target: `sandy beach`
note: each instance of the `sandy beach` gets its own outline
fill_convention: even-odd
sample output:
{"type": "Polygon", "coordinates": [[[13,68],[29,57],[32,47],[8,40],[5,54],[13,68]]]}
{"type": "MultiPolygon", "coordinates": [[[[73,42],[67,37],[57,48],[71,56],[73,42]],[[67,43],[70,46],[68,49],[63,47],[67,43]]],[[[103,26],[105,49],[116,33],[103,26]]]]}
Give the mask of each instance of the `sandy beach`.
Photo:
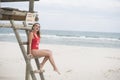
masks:
{"type": "MultiPolygon", "coordinates": [[[[55,72],[53,70],[48,60],[44,68],[45,70],[44,75],[46,80],[120,80],[120,48],[109,48],[87,47],[73,46],[57,45],[41,44],[40,47],[42,49],[48,49],[52,50],[54,57],[56,63],[61,73],[61,75],[59,75],[55,72]]],[[[0,42],[0,80],[25,80],[25,62],[19,47],[17,43],[7,42],[0,42]]],[[[35,68],[34,64],[34,60],[31,60],[32,63],[34,68],[35,68]]],[[[37,73],[36,76],[38,76],[37,73]]],[[[42,57],[40,60],[41,61],[42,57]]],[[[38,80],[40,80],[39,78],[38,80]]]]}

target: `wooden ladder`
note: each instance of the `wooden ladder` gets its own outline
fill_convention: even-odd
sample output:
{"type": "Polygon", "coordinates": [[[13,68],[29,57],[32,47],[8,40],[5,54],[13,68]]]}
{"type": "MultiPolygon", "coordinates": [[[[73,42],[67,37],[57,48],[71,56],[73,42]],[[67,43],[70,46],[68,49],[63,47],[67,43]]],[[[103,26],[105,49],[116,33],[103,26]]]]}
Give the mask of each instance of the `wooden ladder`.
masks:
{"type": "MultiPolygon", "coordinates": [[[[25,80],[30,80],[30,74],[32,79],[33,80],[37,80],[35,73],[33,71],[32,65],[30,61],[30,58],[28,56],[29,52],[28,48],[29,50],[28,42],[24,42],[23,43],[19,34],[18,30],[25,30],[25,32],[27,36],[27,41],[28,41],[28,36],[30,29],[28,29],[26,23],[25,22],[23,23],[24,27],[23,28],[21,27],[22,28],[17,28],[17,26],[15,26],[14,21],[15,20],[10,20],[10,22],[12,26],[11,26],[15,34],[17,40],[19,44],[21,50],[23,54],[24,60],[25,58],[26,66],[26,73],[25,80]],[[26,50],[24,45],[27,45],[27,50],[26,50]]],[[[38,70],[39,68],[40,67],[38,58],[34,58],[35,60],[35,62],[36,64],[38,70]]],[[[45,80],[43,73],[44,72],[40,73],[39,74],[39,75],[41,79],[41,80],[45,80]]]]}

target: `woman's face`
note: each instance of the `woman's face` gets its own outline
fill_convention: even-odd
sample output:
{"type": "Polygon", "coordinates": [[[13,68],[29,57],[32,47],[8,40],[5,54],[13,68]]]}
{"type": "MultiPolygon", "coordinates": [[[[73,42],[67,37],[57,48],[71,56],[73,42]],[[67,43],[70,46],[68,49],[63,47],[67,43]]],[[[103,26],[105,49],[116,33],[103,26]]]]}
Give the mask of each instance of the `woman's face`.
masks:
{"type": "Polygon", "coordinates": [[[33,30],[38,31],[39,31],[40,27],[40,25],[39,24],[35,24],[35,27],[34,25],[33,30]]]}

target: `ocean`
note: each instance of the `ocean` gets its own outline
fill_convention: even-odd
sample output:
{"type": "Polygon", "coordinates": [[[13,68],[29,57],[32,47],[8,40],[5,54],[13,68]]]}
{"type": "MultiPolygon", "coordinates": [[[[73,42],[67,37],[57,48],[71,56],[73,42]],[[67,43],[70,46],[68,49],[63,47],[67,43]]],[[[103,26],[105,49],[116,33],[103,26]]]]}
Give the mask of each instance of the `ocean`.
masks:
{"type": "MultiPolygon", "coordinates": [[[[120,48],[120,33],[116,33],[104,32],[97,32],[81,31],[72,31],[56,30],[41,30],[41,44],[55,44],[64,45],[79,46],[97,47],[103,47],[116,48],[120,48]]],[[[12,29],[4,28],[0,28],[0,41],[14,42],[18,42],[17,41],[14,34],[12,29]]],[[[20,36],[22,37],[22,41],[27,41],[25,32],[21,30],[20,31],[20,36]]]]}

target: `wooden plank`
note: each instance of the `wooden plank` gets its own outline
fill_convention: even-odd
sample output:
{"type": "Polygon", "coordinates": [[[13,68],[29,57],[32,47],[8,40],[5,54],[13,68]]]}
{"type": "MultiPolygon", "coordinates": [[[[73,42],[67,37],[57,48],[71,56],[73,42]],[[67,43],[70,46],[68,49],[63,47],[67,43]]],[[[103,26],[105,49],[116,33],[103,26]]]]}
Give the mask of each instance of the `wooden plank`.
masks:
{"type": "Polygon", "coordinates": [[[9,7],[5,8],[0,8],[0,14],[9,15],[24,16],[27,16],[25,15],[29,12],[27,11],[25,11],[14,8],[10,8],[9,7]]]}
{"type": "MultiPolygon", "coordinates": [[[[20,2],[26,1],[30,1],[28,0],[1,0],[1,2],[19,2],[22,1],[20,2]]],[[[40,1],[38,0],[33,0],[36,1],[40,1]]]]}
{"type": "MultiPolygon", "coordinates": [[[[0,20],[12,20],[25,21],[25,20],[31,22],[38,21],[38,20],[37,17],[38,19],[38,14],[32,10],[28,11],[23,11],[18,9],[10,8],[0,8],[0,20]],[[30,13],[30,11],[31,11],[31,12],[30,13]]],[[[32,6],[31,9],[33,9],[32,6]]],[[[33,3],[32,2],[32,4],[33,4],[33,3]]]]}
{"type": "Polygon", "coordinates": [[[26,17],[24,16],[16,16],[6,15],[2,15],[2,18],[1,16],[0,20],[11,20],[22,21],[26,20],[26,17]]]}
{"type": "MultiPolygon", "coordinates": [[[[19,24],[17,25],[15,25],[15,29],[24,30],[29,30],[27,31],[31,30],[31,26],[24,27],[23,25],[19,24]]],[[[8,23],[9,24],[1,23],[0,24],[0,28],[12,28],[12,25],[8,23]]]]}

